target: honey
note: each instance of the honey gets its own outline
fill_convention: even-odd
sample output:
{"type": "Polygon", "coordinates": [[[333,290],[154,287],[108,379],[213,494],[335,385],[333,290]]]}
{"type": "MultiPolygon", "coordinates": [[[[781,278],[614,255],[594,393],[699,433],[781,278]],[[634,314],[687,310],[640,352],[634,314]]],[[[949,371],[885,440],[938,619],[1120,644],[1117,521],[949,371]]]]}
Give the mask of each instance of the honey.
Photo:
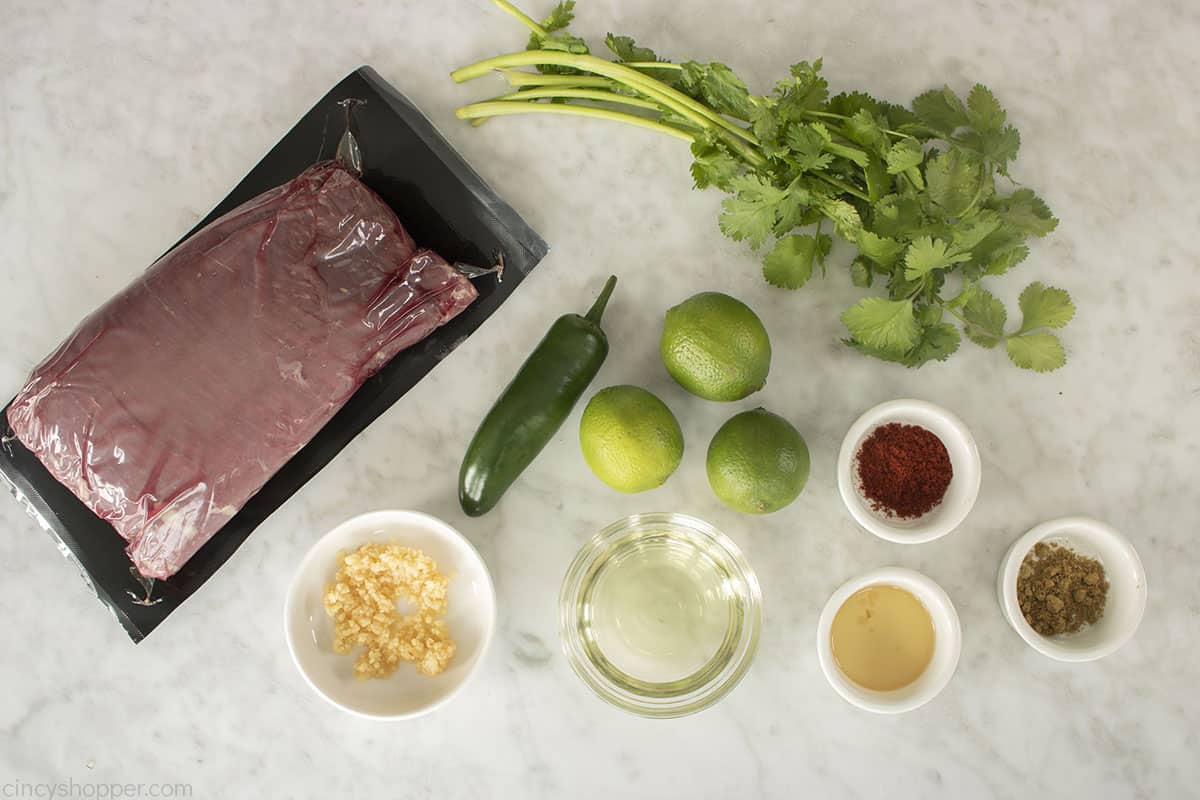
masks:
{"type": "Polygon", "coordinates": [[[879,691],[892,691],[909,685],[918,679],[932,660],[935,642],[935,629],[929,612],[917,597],[907,590],[891,585],[880,584],[863,588],[850,596],[837,611],[831,626],[830,643],[835,662],[845,676],[863,688],[879,691]]]}

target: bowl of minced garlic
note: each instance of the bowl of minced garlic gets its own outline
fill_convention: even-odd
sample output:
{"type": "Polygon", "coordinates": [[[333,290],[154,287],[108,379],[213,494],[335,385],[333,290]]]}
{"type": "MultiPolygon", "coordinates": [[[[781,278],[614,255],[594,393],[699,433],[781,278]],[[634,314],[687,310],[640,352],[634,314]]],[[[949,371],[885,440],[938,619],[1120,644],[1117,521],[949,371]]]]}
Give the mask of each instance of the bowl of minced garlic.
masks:
{"type": "Polygon", "coordinates": [[[1144,612],[1147,597],[1145,571],[1130,541],[1105,523],[1084,517],[1072,517],[1042,523],[1013,543],[1000,566],[997,588],[1000,604],[1011,626],[1032,648],[1061,661],[1090,661],[1114,652],[1133,636],[1144,612]]]}
{"type": "Polygon", "coordinates": [[[444,620],[447,609],[447,577],[440,572],[434,560],[421,551],[394,543],[375,543],[364,544],[355,550],[338,554],[339,569],[324,593],[324,608],[334,622],[333,651],[340,654],[359,652],[354,662],[354,675],[361,679],[386,678],[393,674],[402,662],[411,662],[422,675],[435,676],[444,671],[457,649],[444,620]],[[405,603],[411,610],[405,614],[399,609],[405,603]]]}
{"type": "Polygon", "coordinates": [[[404,719],[426,714],[450,700],[469,680],[484,657],[495,627],[495,595],[487,568],[477,551],[459,532],[437,518],[411,511],[379,511],[348,520],[321,538],[304,558],[292,582],[285,605],[285,630],[291,656],[302,676],[319,695],[341,709],[372,719],[404,719]]]}

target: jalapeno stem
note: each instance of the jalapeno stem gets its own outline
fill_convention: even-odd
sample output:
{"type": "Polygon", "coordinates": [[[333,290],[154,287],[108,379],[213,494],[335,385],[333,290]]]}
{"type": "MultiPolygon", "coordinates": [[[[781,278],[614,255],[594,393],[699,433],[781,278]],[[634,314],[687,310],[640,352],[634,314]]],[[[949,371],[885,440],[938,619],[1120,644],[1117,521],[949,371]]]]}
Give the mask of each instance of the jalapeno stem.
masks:
{"type": "Polygon", "coordinates": [[[617,282],[617,277],[613,274],[606,282],[601,292],[590,309],[585,316],[587,320],[597,325],[601,323],[601,318],[617,282]]]}

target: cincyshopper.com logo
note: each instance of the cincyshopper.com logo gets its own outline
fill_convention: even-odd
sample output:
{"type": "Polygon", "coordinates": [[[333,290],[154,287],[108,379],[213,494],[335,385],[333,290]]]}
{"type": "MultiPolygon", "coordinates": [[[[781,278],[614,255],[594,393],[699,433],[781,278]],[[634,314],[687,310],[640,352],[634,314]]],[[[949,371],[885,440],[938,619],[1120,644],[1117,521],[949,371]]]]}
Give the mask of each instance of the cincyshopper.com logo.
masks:
{"type": "Polygon", "coordinates": [[[65,782],[47,782],[9,781],[0,785],[0,800],[33,798],[37,800],[69,800],[73,798],[85,798],[89,800],[110,800],[116,798],[193,798],[191,783],[129,783],[107,782],[78,782],[70,779],[65,782]]]}

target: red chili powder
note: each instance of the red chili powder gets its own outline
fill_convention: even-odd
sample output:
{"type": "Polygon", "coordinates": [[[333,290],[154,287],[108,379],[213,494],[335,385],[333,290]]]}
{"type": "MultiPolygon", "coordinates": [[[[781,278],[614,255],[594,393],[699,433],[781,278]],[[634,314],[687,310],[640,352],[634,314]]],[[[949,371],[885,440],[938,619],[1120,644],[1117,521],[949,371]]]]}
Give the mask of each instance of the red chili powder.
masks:
{"type": "Polygon", "coordinates": [[[904,519],[914,519],[927,513],[941,502],[953,476],[952,465],[943,442],[932,432],[919,426],[890,422],[875,429],[863,443],[856,457],[857,473],[863,493],[875,511],[904,519]]]}

